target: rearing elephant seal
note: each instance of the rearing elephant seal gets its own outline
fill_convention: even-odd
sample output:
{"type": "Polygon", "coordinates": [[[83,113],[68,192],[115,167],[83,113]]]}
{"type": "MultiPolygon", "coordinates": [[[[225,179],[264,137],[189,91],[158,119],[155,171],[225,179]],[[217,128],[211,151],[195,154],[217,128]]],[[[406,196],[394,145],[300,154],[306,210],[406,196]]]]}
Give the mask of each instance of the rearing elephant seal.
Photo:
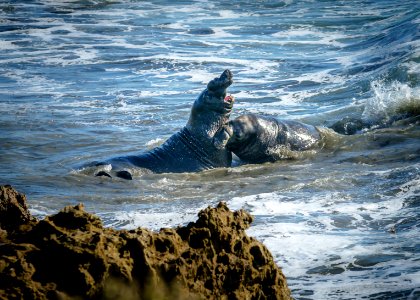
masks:
{"type": "Polygon", "coordinates": [[[231,151],[243,161],[249,163],[257,163],[270,162],[293,157],[290,152],[310,150],[316,147],[321,138],[319,133],[316,127],[295,121],[287,120],[278,120],[274,118],[252,114],[245,114],[227,123],[216,135],[214,139],[214,145],[222,149],[227,149],[231,151]]]}
{"type": "MultiPolygon", "coordinates": [[[[212,144],[215,133],[228,121],[233,106],[234,100],[230,97],[226,97],[226,90],[232,83],[232,74],[230,70],[225,70],[221,76],[210,81],[205,89],[194,102],[189,119],[185,127],[170,137],[164,144],[138,156],[129,156],[114,158],[97,165],[106,165],[111,164],[112,170],[116,176],[131,180],[131,175],[126,168],[134,167],[145,168],[157,173],[169,173],[195,172],[218,167],[230,167],[233,155],[224,147],[216,147],[212,144]]],[[[112,177],[109,173],[105,171],[100,171],[95,175],[112,177]]]]}

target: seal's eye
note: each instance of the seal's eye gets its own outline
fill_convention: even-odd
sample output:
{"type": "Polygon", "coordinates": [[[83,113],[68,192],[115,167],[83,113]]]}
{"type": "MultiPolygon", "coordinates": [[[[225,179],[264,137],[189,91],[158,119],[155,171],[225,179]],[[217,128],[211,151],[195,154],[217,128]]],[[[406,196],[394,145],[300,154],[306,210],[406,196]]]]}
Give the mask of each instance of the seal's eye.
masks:
{"type": "Polygon", "coordinates": [[[236,140],[242,140],[244,138],[244,134],[241,132],[237,132],[235,135],[236,140]]]}

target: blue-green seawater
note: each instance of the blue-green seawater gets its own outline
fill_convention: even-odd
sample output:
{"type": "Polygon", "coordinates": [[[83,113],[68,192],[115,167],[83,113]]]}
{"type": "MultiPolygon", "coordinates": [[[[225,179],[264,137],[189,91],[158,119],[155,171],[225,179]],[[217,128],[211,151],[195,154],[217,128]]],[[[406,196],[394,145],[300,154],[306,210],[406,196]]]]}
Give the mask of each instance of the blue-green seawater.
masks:
{"type": "Polygon", "coordinates": [[[121,228],[147,227],[154,229],[177,226],[195,220],[199,210],[223,200],[233,209],[244,208],[256,217],[248,233],[266,244],[287,277],[295,299],[418,299],[420,295],[420,150],[419,110],[420,104],[420,5],[418,1],[310,1],[304,0],[266,1],[174,1],[2,0],[0,5],[0,184],[10,184],[27,195],[31,212],[38,217],[53,213],[65,206],[83,202],[87,211],[100,215],[106,225],[121,228]],[[136,172],[132,181],[96,177],[80,166],[93,161],[146,151],[162,142],[186,124],[192,104],[207,82],[228,68],[234,73],[234,83],[228,91],[237,97],[232,118],[249,112],[301,121],[318,126],[329,126],[347,116],[362,119],[378,125],[352,136],[328,136],[323,149],[291,160],[259,165],[240,165],[192,174],[152,174],[136,172]]]}

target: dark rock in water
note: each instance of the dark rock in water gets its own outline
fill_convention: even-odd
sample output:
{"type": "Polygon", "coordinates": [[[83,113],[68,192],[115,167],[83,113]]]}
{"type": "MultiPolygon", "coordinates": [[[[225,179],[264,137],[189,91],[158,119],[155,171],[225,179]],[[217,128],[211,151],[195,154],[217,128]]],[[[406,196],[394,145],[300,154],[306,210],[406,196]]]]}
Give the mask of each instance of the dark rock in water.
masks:
{"type": "Polygon", "coordinates": [[[292,299],[284,276],[265,246],[245,233],[254,218],[243,210],[233,212],[222,202],[215,208],[208,208],[200,212],[197,221],[186,226],[173,229],[162,229],[158,232],[140,228],[128,231],[105,228],[99,218],[86,212],[81,204],[73,207],[66,207],[58,213],[41,220],[33,219],[28,212],[24,197],[9,187],[2,187],[1,192],[2,216],[8,212],[7,208],[11,207],[10,214],[15,217],[17,225],[25,221],[28,226],[22,226],[4,235],[0,229],[0,299],[115,299],[292,299]],[[18,204],[20,214],[16,214],[15,204],[18,204]]]}
{"type": "Polygon", "coordinates": [[[360,119],[350,117],[346,117],[341,120],[333,124],[330,128],[334,130],[335,132],[346,135],[351,135],[355,134],[363,129],[369,128],[369,124],[360,119]]]}
{"type": "Polygon", "coordinates": [[[201,35],[208,35],[216,33],[210,28],[197,28],[199,29],[194,29],[188,30],[189,35],[190,34],[201,35]]]}
{"type": "Polygon", "coordinates": [[[117,171],[116,174],[117,177],[122,178],[128,180],[132,180],[132,176],[130,172],[123,170],[121,171],[117,171]]]}
{"type": "Polygon", "coordinates": [[[111,178],[113,177],[108,173],[104,171],[99,171],[99,172],[94,175],[97,176],[103,176],[111,178]]]}
{"type": "MultiPolygon", "coordinates": [[[[130,172],[123,170],[121,171],[119,171],[115,172],[115,175],[120,178],[128,180],[132,180],[132,176],[130,172]]],[[[95,174],[95,176],[103,176],[111,178],[113,177],[108,173],[102,170],[95,174]]]]}

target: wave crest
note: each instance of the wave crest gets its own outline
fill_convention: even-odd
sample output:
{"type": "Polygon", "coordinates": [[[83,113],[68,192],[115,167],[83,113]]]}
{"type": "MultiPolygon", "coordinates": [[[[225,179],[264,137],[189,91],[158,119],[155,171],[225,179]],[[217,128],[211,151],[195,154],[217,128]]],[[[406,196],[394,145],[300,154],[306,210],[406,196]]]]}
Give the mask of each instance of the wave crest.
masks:
{"type": "Polygon", "coordinates": [[[412,88],[408,84],[395,81],[387,83],[382,80],[376,80],[371,82],[371,88],[374,94],[371,98],[367,100],[362,116],[363,120],[367,121],[371,123],[380,124],[388,123],[404,117],[418,116],[420,113],[420,90],[418,87],[412,88]]]}

